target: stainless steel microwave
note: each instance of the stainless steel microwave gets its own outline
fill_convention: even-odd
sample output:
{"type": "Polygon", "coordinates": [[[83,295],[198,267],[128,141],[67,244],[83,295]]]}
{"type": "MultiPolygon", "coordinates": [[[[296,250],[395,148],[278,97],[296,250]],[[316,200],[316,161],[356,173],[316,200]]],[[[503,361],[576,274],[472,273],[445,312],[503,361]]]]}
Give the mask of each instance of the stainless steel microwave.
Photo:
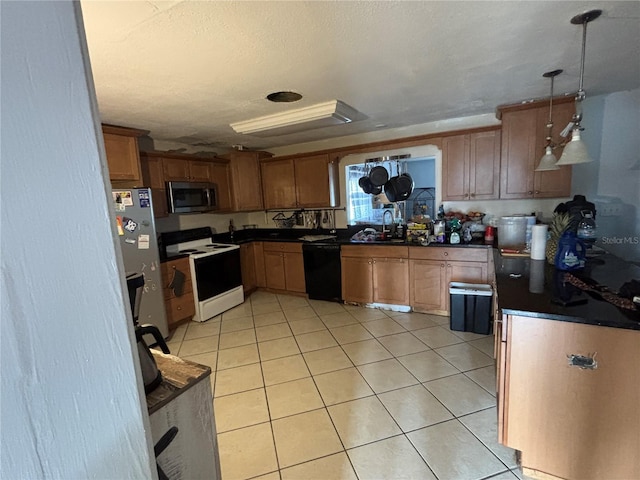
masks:
{"type": "Polygon", "coordinates": [[[211,183],[183,182],[167,182],[167,192],[169,213],[191,213],[212,211],[217,209],[217,188],[215,184],[211,183]]]}

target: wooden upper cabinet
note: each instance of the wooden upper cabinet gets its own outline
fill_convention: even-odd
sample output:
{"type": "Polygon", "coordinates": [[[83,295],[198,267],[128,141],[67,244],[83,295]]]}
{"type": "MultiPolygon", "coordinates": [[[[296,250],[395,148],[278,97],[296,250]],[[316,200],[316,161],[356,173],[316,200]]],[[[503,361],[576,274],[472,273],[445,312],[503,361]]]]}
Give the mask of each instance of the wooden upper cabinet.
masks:
{"type": "MultiPolygon", "coordinates": [[[[545,151],[549,110],[548,102],[537,102],[530,105],[501,108],[502,125],[500,184],[500,198],[507,199],[561,197],[570,195],[571,185],[571,167],[566,166],[554,171],[542,172],[534,172],[545,151]]],[[[563,130],[570,120],[575,109],[572,98],[561,98],[553,108],[553,120],[554,124],[552,137],[555,144],[559,144],[566,140],[559,136],[559,132],[563,130]]],[[[555,148],[554,153],[558,159],[562,153],[562,148],[555,148]]]]}
{"type": "Polygon", "coordinates": [[[290,208],[319,208],[339,205],[338,168],[337,160],[331,161],[328,154],[320,154],[307,156],[265,160],[261,162],[262,181],[265,209],[290,208]]]}
{"type": "Polygon", "coordinates": [[[259,162],[261,158],[268,158],[272,155],[268,152],[235,151],[224,155],[222,157],[230,160],[232,187],[232,199],[233,211],[250,211],[263,210],[263,199],[260,166],[259,162]]]}
{"type": "Polygon", "coordinates": [[[151,188],[154,217],[165,217],[169,215],[167,201],[162,158],[148,155],[143,151],[140,156],[142,175],[142,181],[143,185],[151,188]]]}
{"type": "Polygon", "coordinates": [[[165,181],[201,182],[211,182],[210,169],[211,162],[206,160],[197,160],[180,157],[172,157],[167,155],[163,159],[164,175],[165,181]]]}
{"type": "Polygon", "coordinates": [[[141,182],[142,178],[137,138],[147,133],[147,131],[109,125],[102,125],[105,149],[106,154],[110,180],[115,181],[122,181],[141,182]]]}
{"type": "Polygon", "coordinates": [[[297,205],[294,166],[294,161],[290,159],[288,160],[270,160],[261,162],[262,185],[265,209],[288,208],[295,208],[297,205]]]}
{"type": "Polygon", "coordinates": [[[217,212],[228,212],[232,210],[232,202],[231,179],[230,167],[228,161],[217,161],[209,164],[211,182],[217,185],[217,201],[218,207],[217,212]]]}
{"type": "Polygon", "coordinates": [[[499,195],[500,145],[500,132],[496,130],[485,131],[444,137],[442,141],[442,168],[443,200],[458,200],[497,199],[499,195]]]}
{"type": "Polygon", "coordinates": [[[338,168],[338,160],[331,161],[328,154],[322,154],[297,158],[294,160],[295,170],[295,186],[297,202],[297,207],[324,207],[337,206],[339,203],[338,168]]]}

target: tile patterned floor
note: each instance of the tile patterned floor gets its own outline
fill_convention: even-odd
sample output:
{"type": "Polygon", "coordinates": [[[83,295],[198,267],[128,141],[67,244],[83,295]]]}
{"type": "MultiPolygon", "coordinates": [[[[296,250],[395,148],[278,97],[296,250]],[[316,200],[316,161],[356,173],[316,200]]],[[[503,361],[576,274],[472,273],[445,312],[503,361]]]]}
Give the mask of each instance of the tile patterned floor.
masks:
{"type": "Polygon", "coordinates": [[[458,480],[524,478],[517,468],[514,451],[497,444],[494,365],[492,357],[493,339],[479,334],[449,331],[447,317],[375,310],[258,291],[239,306],[205,323],[192,322],[177,329],[168,343],[172,353],[211,367],[214,407],[223,480],[246,479],[290,480],[317,479],[419,479],[458,480]]]}

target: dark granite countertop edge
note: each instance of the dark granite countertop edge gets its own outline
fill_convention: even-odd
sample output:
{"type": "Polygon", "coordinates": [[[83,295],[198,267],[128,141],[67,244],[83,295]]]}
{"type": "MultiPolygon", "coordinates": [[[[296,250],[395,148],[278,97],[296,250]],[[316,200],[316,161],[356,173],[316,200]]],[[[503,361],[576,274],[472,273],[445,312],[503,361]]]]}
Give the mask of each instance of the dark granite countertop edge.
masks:
{"type": "Polygon", "coordinates": [[[567,322],[584,324],[597,326],[601,326],[634,330],[640,330],[640,323],[624,323],[617,321],[613,321],[597,319],[585,319],[581,317],[542,312],[535,312],[510,308],[500,308],[501,312],[505,314],[526,317],[543,319],[567,322]]]}

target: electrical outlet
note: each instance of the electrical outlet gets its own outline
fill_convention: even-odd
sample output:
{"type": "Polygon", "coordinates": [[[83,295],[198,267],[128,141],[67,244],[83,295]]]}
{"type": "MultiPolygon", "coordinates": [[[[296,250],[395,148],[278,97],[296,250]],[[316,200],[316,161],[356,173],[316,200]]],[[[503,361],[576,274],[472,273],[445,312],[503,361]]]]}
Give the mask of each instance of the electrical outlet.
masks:
{"type": "Polygon", "coordinates": [[[611,203],[609,204],[601,204],[597,209],[597,214],[600,216],[621,216],[622,214],[623,204],[619,203],[611,203]]]}

